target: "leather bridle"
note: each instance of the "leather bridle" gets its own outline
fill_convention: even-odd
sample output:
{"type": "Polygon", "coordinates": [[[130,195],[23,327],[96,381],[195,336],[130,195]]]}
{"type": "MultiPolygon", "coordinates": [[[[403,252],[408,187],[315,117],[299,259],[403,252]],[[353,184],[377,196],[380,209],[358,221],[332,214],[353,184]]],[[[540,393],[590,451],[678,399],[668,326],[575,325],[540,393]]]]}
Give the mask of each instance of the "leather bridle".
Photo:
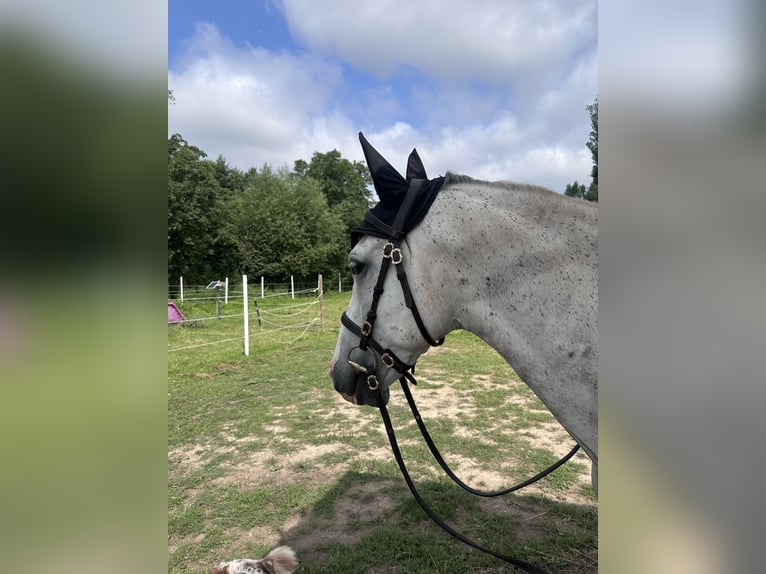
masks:
{"type": "Polygon", "coordinates": [[[368,209],[364,219],[388,239],[382,250],[382,260],[376,283],[373,289],[373,296],[370,308],[362,325],[358,325],[344,312],[341,317],[342,324],[360,339],[359,345],[350,349],[347,356],[347,361],[357,373],[365,376],[368,389],[377,395],[377,402],[396,461],[409,488],[415,499],[427,515],[438,525],[452,536],[474,548],[491,555],[531,574],[547,574],[543,570],[522,560],[505,555],[479,545],[458,532],[439,518],[426,504],[417,491],[407,469],[397,443],[392,423],[381,393],[380,383],[376,374],[376,354],[387,368],[393,369],[401,375],[399,379],[409,406],[431,453],[448,476],[463,489],[472,494],[485,497],[500,496],[522,488],[548,475],[571,458],[580,448],[579,443],[560,460],[528,480],[506,489],[488,492],[473,489],[458,478],[443,459],[427,430],[408,386],[408,381],[417,384],[413,374],[415,365],[403,362],[393,351],[382,346],[372,335],[377,316],[377,309],[389,268],[393,263],[404,296],[405,304],[410,310],[423,338],[432,346],[440,346],[444,341],[444,337],[436,340],[430,335],[424,324],[417,307],[404,269],[401,243],[405,236],[404,225],[421,188],[427,181],[423,179],[411,179],[404,199],[395,217],[393,224],[389,225],[379,219],[368,209]],[[352,359],[352,354],[358,349],[371,359],[363,364],[352,359]]]}
{"type": "Polygon", "coordinates": [[[380,384],[375,373],[377,362],[374,355],[379,356],[382,363],[387,367],[395,370],[403,376],[414,371],[414,365],[407,364],[388,348],[384,349],[371,335],[377,318],[377,309],[380,298],[384,291],[383,287],[389,268],[393,264],[404,296],[405,304],[409,308],[421,334],[430,346],[440,346],[444,341],[444,337],[436,340],[431,336],[425,326],[414,299],[404,267],[401,243],[404,238],[404,225],[421,188],[427,181],[423,179],[412,179],[404,199],[391,226],[381,221],[369,209],[365,215],[365,220],[388,238],[382,249],[382,260],[376,283],[373,289],[372,301],[362,326],[358,325],[344,312],[341,317],[342,324],[360,338],[359,346],[351,348],[346,359],[358,373],[365,375],[368,388],[372,391],[377,391],[380,384]],[[366,352],[372,360],[365,364],[352,360],[352,353],[357,349],[366,352]]]}

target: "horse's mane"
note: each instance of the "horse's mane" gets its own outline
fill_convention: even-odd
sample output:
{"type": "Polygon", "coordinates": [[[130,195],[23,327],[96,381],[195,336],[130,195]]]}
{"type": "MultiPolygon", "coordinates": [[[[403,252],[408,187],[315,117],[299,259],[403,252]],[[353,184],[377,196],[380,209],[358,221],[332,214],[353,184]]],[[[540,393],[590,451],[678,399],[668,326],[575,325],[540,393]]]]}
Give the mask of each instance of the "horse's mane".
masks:
{"type": "Polygon", "coordinates": [[[542,186],[505,180],[490,182],[492,181],[479,180],[466,175],[453,173],[448,171],[445,176],[444,185],[465,183],[485,185],[490,187],[503,188],[513,190],[519,190],[546,193],[556,193],[551,190],[542,186]]]}
{"type": "Polygon", "coordinates": [[[598,218],[598,205],[592,202],[571,198],[538,185],[508,181],[496,181],[492,182],[480,180],[464,175],[446,172],[443,187],[453,184],[465,184],[481,186],[512,192],[520,192],[513,195],[520,198],[523,203],[546,215],[540,217],[547,217],[556,212],[564,214],[577,214],[598,218]]]}

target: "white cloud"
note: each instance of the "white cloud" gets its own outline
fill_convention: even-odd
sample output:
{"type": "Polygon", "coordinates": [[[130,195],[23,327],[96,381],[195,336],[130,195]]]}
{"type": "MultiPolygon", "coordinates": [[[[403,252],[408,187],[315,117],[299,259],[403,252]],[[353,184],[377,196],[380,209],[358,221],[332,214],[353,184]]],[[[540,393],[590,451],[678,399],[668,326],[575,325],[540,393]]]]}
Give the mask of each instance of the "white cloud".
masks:
{"type": "Polygon", "coordinates": [[[518,73],[546,74],[562,65],[579,45],[593,41],[596,35],[595,20],[596,3],[590,0],[565,0],[541,2],[510,2],[506,0],[480,0],[469,2],[462,0],[383,0],[362,3],[357,0],[282,0],[283,11],[293,35],[311,48],[339,58],[358,68],[386,77],[402,66],[409,66],[442,79],[477,79],[500,84],[515,83],[518,73]]]}
{"type": "Polygon", "coordinates": [[[465,174],[480,179],[493,180],[509,180],[545,185],[559,191],[575,179],[582,183],[588,183],[591,165],[590,153],[584,145],[568,146],[552,143],[535,144],[531,134],[520,127],[516,118],[510,114],[505,114],[490,123],[461,128],[447,126],[435,134],[421,132],[409,124],[398,122],[384,130],[364,134],[367,138],[400,172],[404,173],[407,156],[412,149],[416,147],[430,177],[442,175],[448,171],[465,174]]]}
{"type": "MultiPolygon", "coordinates": [[[[406,16],[415,3],[387,2],[382,15],[373,2],[351,8],[342,2],[301,6],[299,0],[285,0],[284,9],[292,27],[303,26],[309,53],[271,52],[260,48],[235,46],[210,24],[200,25],[179,68],[169,72],[169,87],[175,90],[177,103],[169,108],[169,133],[180,132],[190,142],[240,168],[289,165],[297,158],[309,159],[314,152],[337,149],[348,159],[364,161],[357,137],[359,129],[402,172],[411,149],[416,146],[431,177],[451,170],[487,180],[507,179],[542,184],[560,191],[573,180],[588,183],[591,157],[585,145],[590,127],[585,107],[596,96],[596,43],[583,40],[596,29],[585,21],[592,17],[593,4],[547,4],[512,12],[505,2],[464,3],[480,22],[467,32],[468,13],[462,2],[445,6],[414,28],[411,23],[425,16],[406,16]],[[423,82],[416,76],[404,83],[356,84],[343,65],[365,60],[365,49],[374,52],[366,64],[380,70],[397,67],[407,51],[394,41],[415,28],[419,28],[424,55],[408,65],[426,68],[431,79],[423,82]],[[513,76],[513,87],[490,82],[499,69],[504,69],[502,78],[513,76]],[[462,73],[483,75],[479,81],[454,81],[462,73]],[[542,40],[565,36],[560,45],[551,48],[542,40]],[[383,33],[393,13],[402,23],[383,33]],[[515,42],[501,39],[503,33],[512,33],[515,42]],[[296,20],[292,13],[304,9],[304,17],[296,20]],[[451,77],[450,81],[434,80],[442,73],[451,77]],[[382,43],[393,40],[388,54],[382,43]],[[330,57],[334,49],[340,59],[330,57]]],[[[418,11],[432,6],[418,3],[418,11]]]]}
{"type": "Polygon", "coordinates": [[[169,132],[180,132],[187,139],[214,155],[222,154],[231,164],[244,168],[268,163],[277,166],[311,154],[314,137],[310,129],[316,117],[324,114],[335,88],[343,80],[339,66],[309,55],[298,55],[285,52],[275,53],[252,47],[239,48],[232,45],[212,24],[200,24],[189,46],[182,69],[169,72],[169,87],[175,91],[176,103],[169,107],[169,132]]]}

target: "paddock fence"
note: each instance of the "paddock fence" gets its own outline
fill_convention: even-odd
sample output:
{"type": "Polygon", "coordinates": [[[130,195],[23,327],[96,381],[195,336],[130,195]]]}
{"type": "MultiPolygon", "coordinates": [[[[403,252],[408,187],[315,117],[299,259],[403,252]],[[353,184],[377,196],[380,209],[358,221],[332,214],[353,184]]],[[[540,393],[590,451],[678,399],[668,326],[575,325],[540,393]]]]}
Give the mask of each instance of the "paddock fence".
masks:
{"type": "MultiPolygon", "coordinates": [[[[190,285],[185,283],[183,277],[180,277],[177,283],[168,285],[168,300],[173,302],[202,301],[214,301],[222,297],[224,304],[228,304],[229,299],[241,299],[243,295],[241,283],[238,283],[238,278],[230,283],[229,277],[211,283],[220,283],[219,287],[214,289],[206,285],[190,285]]],[[[265,277],[261,276],[254,281],[250,283],[248,288],[251,296],[256,296],[262,299],[273,297],[283,297],[289,294],[291,298],[311,292],[315,289],[315,283],[296,282],[292,275],[289,282],[268,282],[265,277]]],[[[332,285],[324,284],[325,289],[335,289],[336,285],[338,293],[350,290],[352,284],[344,284],[342,274],[338,273],[332,285]]]]}
{"type": "Polygon", "coordinates": [[[245,355],[250,355],[250,340],[258,338],[277,344],[291,345],[312,331],[324,332],[324,288],[322,275],[318,276],[315,284],[298,284],[291,278],[290,283],[267,283],[262,277],[253,285],[244,274],[236,283],[229,278],[212,282],[206,286],[196,285],[184,286],[182,278],[177,286],[169,286],[168,293],[168,354],[216,345],[230,345],[241,344],[245,355]],[[182,314],[171,317],[170,304],[182,314]]]}

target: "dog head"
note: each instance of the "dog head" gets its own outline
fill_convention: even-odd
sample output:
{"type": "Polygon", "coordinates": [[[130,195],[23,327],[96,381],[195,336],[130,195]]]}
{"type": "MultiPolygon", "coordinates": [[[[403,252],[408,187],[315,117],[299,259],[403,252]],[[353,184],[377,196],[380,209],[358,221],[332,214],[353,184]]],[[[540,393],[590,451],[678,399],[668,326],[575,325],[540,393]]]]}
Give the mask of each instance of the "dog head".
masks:
{"type": "Polygon", "coordinates": [[[217,566],[209,570],[208,574],[292,574],[297,567],[298,563],[295,553],[289,546],[280,546],[269,552],[266,557],[260,560],[242,559],[233,560],[226,562],[222,562],[217,566]]]}

